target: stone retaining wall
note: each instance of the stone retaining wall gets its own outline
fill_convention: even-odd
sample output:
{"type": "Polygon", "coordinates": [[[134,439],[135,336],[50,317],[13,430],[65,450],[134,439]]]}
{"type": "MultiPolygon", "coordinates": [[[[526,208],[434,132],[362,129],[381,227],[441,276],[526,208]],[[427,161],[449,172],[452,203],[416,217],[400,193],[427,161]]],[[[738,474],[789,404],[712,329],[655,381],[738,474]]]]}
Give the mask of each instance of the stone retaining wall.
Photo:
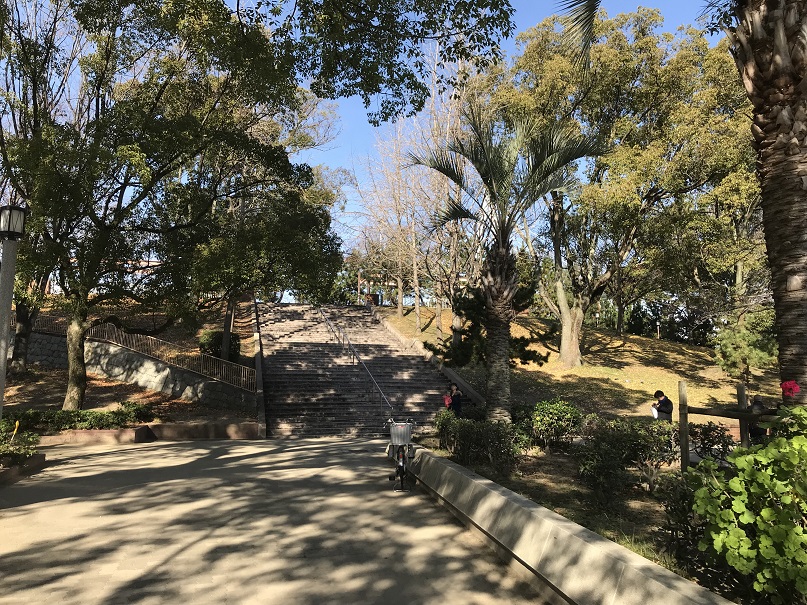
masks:
{"type": "MultiPolygon", "coordinates": [[[[190,371],[170,365],[114,344],[87,340],[85,344],[85,359],[88,372],[118,381],[136,384],[144,388],[164,393],[172,397],[201,402],[226,409],[238,408],[250,413],[256,413],[256,394],[222,382],[216,381],[190,371]]],[[[29,348],[28,361],[50,367],[67,368],[66,337],[50,334],[32,333],[29,348]]]]}

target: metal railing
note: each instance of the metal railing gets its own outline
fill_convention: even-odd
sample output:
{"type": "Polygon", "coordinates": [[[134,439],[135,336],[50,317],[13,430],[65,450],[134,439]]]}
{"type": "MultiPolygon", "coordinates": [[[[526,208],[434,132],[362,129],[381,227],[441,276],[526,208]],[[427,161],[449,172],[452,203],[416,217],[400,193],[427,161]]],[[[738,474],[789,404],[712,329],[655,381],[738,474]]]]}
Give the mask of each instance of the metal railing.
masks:
{"type": "MultiPolygon", "coordinates": [[[[256,370],[252,368],[204,354],[190,348],[181,346],[146,335],[127,333],[108,323],[94,326],[88,329],[86,337],[93,340],[115,344],[150,357],[254,393],[256,389],[256,370]]],[[[34,331],[60,335],[66,334],[68,322],[65,318],[39,315],[34,324],[34,331]]]]}
{"type": "Polygon", "coordinates": [[[394,412],[394,408],[363,361],[346,333],[341,326],[335,326],[325,314],[321,307],[317,307],[319,312],[326,324],[344,350],[347,349],[351,357],[351,362],[360,364],[370,381],[374,389],[380,396],[382,405],[384,402],[390,410],[394,412]]]}

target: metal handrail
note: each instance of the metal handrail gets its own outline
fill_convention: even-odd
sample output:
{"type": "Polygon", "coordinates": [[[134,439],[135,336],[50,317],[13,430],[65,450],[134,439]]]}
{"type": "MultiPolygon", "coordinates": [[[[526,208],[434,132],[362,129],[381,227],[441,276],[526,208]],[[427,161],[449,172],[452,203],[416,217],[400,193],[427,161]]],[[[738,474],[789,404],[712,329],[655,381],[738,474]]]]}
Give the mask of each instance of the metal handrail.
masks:
{"type": "Polygon", "coordinates": [[[357,361],[363,368],[373,385],[380,395],[383,402],[394,412],[394,408],[363,361],[346,333],[341,326],[335,326],[325,314],[321,307],[317,307],[319,312],[328,327],[334,335],[339,343],[343,348],[347,347],[351,355],[351,362],[357,361]]]}
{"type": "MultiPolygon", "coordinates": [[[[149,336],[124,332],[113,325],[107,323],[94,326],[87,330],[86,337],[93,340],[109,342],[175,366],[179,367],[251,392],[256,392],[256,373],[255,369],[201,353],[195,350],[149,336]]],[[[63,318],[44,315],[39,315],[34,322],[34,331],[60,335],[66,334],[68,321],[63,318]]]]}

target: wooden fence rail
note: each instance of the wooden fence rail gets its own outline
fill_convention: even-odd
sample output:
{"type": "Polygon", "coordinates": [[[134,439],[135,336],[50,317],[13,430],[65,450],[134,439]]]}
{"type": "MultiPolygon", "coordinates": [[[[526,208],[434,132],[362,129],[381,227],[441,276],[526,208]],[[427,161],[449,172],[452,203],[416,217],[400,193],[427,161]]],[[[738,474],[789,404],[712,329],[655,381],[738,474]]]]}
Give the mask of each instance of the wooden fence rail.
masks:
{"type": "Polygon", "coordinates": [[[778,416],[768,413],[755,413],[748,408],[746,388],[742,383],[737,383],[737,395],[738,405],[737,409],[727,408],[709,408],[689,406],[687,400],[686,381],[679,381],[679,431],[681,450],[681,467],[683,472],[690,466],[689,437],[689,415],[705,415],[739,420],[740,430],[740,442],[743,447],[750,447],[750,424],[760,421],[772,421],[778,416]]]}

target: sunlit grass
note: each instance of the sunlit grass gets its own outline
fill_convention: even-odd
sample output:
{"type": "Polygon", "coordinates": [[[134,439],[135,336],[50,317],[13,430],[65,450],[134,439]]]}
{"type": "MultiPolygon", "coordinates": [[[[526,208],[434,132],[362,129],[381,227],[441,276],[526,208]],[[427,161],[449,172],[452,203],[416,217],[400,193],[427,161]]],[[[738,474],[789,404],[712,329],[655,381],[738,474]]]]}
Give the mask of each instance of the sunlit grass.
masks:
{"type": "MultiPolygon", "coordinates": [[[[514,403],[530,404],[541,400],[559,397],[575,404],[587,412],[616,416],[649,416],[654,391],[660,389],[678,403],[679,381],[686,381],[688,405],[704,407],[737,406],[737,382],[724,373],[715,362],[713,351],[708,348],[631,335],[619,335],[609,330],[585,326],[582,344],[584,365],[570,370],[561,367],[557,362],[558,335],[544,343],[537,341],[530,347],[549,355],[548,363],[515,367],[512,376],[512,394],[514,403]]],[[[438,340],[434,310],[421,307],[423,334],[416,334],[413,308],[406,308],[404,317],[398,317],[395,309],[381,307],[377,310],[404,336],[434,343],[438,340]]],[[[779,394],[778,380],[774,372],[756,370],[749,388],[749,395],[760,394],[773,405],[779,394]]],[[[550,322],[523,314],[517,318],[512,327],[513,335],[541,338],[550,333],[550,322]]],[[[480,393],[484,393],[484,368],[476,367],[459,371],[480,393]]],[[[444,337],[449,335],[451,321],[450,311],[444,310],[442,323],[444,337]]],[[[711,420],[733,425],[734,421],[712,417],[693,416],[690,421],[703,422],[711,420]]]]}

